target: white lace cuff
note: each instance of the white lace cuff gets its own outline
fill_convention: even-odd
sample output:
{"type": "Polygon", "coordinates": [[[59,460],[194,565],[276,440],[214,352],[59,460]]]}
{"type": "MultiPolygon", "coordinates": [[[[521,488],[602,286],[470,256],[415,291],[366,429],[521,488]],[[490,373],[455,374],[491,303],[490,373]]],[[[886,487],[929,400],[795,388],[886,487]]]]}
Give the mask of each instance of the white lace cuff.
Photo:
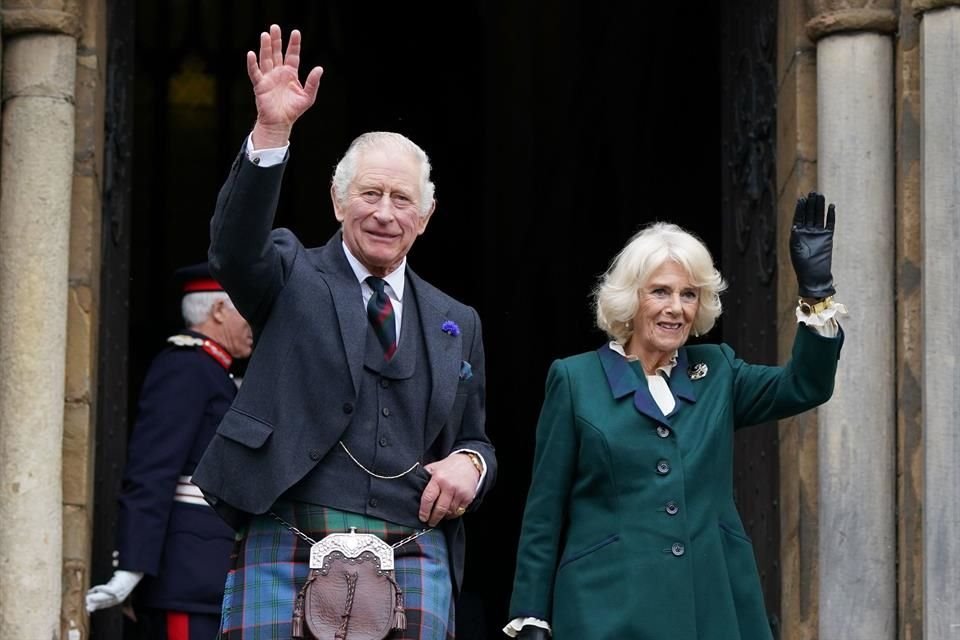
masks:
{"type": "Polygon", "coordinates": [[[802,312],[798,304],[796,308],[795,313],[798,322],[805,324],[813,329],[820,335],[824,337],[832,338],[837,336],[839,332],[839,326],[838,319],[847,315],[847,311],[844,305],[840,303],[832,302],[828,307],[819,313],[807,315],[802,312]]]}
{"type": "Polygon", "coordinates": [[[516,637],[524,626],[535,626],[546,630],[552,633],[549,623],[540,619],[531,617],[527,617],[525,618],[516,618],[512,620],[503,628],[503,632],[508,636],[512,638],[516,637]]]}

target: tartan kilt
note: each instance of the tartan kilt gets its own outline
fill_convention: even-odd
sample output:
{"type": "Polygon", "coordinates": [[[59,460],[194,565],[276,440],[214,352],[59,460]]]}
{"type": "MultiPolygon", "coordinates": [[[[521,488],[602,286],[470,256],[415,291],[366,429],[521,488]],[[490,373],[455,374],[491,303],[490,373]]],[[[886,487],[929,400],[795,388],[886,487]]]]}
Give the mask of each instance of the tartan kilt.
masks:
{"type": "MultiPolygon", "coordinates": [[[[286,640],[291,638],[293,609],[296,597],[308,574],[310,544],[268,514],[255,516],[244,530],[238,534],[234,550],[233,565],[226,578],[220,633],[218,637],[224,640],[286,640]]],[[[386,637],[390,640],[453,640],[455,627],[451,575],[445,537],[441,531],[435,529],[395,550],[395,579],[403,592],[407,627],[404,631],[394,630],[386,637]]],[[[373,518],[300,502],[279,502],[272,512],[316,541],[331,533],[344,533],[355,526],[358,533],[372,533],[392,545],[417,530],[373,518]]]]}

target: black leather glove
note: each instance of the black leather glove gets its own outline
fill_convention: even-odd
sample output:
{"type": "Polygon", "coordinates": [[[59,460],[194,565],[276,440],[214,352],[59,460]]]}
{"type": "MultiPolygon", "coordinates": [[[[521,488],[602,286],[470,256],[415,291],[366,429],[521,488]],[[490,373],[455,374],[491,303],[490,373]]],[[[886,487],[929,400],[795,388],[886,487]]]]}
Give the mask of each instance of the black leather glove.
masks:
{"type": "Polygon", "coordinates": [[[525,625],[516,636],[517,640],[549,640],[550,636],[549,632],[543,628],[531,625],[525,625]]]}
{"type": "Polygon", "coordinates": [[[792,264],[797,277],[800,296],[810,298],[825,298],[835,293],[831,270],[834,228],[835,224],[835,208],[832,203],[824,216],[825,198],[820,193],[812,192],[798,199],[790,237],[790,252],[792,264]]]}

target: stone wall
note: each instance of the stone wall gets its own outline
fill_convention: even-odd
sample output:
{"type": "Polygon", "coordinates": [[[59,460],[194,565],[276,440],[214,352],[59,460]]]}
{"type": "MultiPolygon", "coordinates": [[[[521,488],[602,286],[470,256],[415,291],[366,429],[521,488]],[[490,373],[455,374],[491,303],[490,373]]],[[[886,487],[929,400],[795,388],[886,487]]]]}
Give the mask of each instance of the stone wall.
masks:
{"type": "Polygon", "coordinates": [[[99,293],[106,33],[104,0],[2,0],[0,7],[3,29],[3,138],[0,194],[0,357],[5,371],[0,386],[0,516],[4,521],[0,542],[0,633],[4,637],[80,639],[87,636],[88,619],[83,608],[83,595],[89,584],[93,427],[95,405],[99,293]]]}
{"type": "Polygon", "coordinates": [[[896,43],[895,79],[896,129],[896,280],[897,464],[897,598],[898,640],[921,640],[923,636],[923,544],[922,521],[923,514],[922,324],[921,280],[923,259],[921,237],[921,142],[919,21],[906,6],[902,6],[896,43]]]}
{"type": "Polygon", "coordinates": [[[70,240],[68,314],[63,460],[63,508],[64,526],[62,626],[65,639],[74,628],[81,634],[78,638],[87,638],[88,619],[83,603],[83,595],[89,587],[93,500],[93,482],[98,350],[102,196],[104,144],[104,105],[106,70],[106,0],[85,0],[80,7],[82,27],[78,43],[76,93],[76,135],[70,240]]]}
{"type": "MultiPolygon", "coordinates": [[[[815,188],[817,176],[816,51],[804,28],[808,17],[802,3],[791,0],[779,0],[777,132],[778,298],[778,352],[782,363],[790,356],[795,331],[796,281],[789,257],[788,238],[797,196],[815,188]]],[[[817,411],[812,411],[780,422],[780,488],[782,587],[781,604],[781,627],[783,640],[816,640],[818,636],[818,570],[818,457],[817,411]]]]}

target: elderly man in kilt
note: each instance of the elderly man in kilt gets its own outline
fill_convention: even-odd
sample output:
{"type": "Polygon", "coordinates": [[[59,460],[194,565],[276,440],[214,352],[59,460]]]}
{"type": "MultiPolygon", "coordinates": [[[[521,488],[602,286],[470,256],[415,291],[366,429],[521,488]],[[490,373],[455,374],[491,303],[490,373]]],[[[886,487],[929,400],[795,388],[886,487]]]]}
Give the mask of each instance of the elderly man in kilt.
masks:
{"type": "Polygon", "coordinates": [[[293,30],[285,53],[278,25],[261,34],[259,53],[247,52],[247,66],[257,104],[257,120],[220,193],[211,226],[210,267],[253,328],[257,347],[236,400],[222,421],[193,478],[213,507],[238,530],[234,565],[227,577],[220,636],[229,639],[280,638],[311,634],[293,617],[298,595],[310,572],[307,563],[313,541],[350,530],[375,535],[394,548],[396,586],[403,593],[402,622],[386,636],[392,640],[454,638],[454,600],[462,578],[464,546],[462,514],[475,508],[496,479],[496,459],[485,429],[484,353],[479,319],[475,310],[452,299],[417,276],[407,263],[407,252],[426,228],[435,207],[428,157],[416,144],[398,133],[366,133],[353,142],[335,170],[330,191],[340,229],[323,247],[305,248],[289,229],[272,229],[293,124],[315,101],[322,69],[312,68],[302,85],[299,77],[300,33],[293,30]]]}

